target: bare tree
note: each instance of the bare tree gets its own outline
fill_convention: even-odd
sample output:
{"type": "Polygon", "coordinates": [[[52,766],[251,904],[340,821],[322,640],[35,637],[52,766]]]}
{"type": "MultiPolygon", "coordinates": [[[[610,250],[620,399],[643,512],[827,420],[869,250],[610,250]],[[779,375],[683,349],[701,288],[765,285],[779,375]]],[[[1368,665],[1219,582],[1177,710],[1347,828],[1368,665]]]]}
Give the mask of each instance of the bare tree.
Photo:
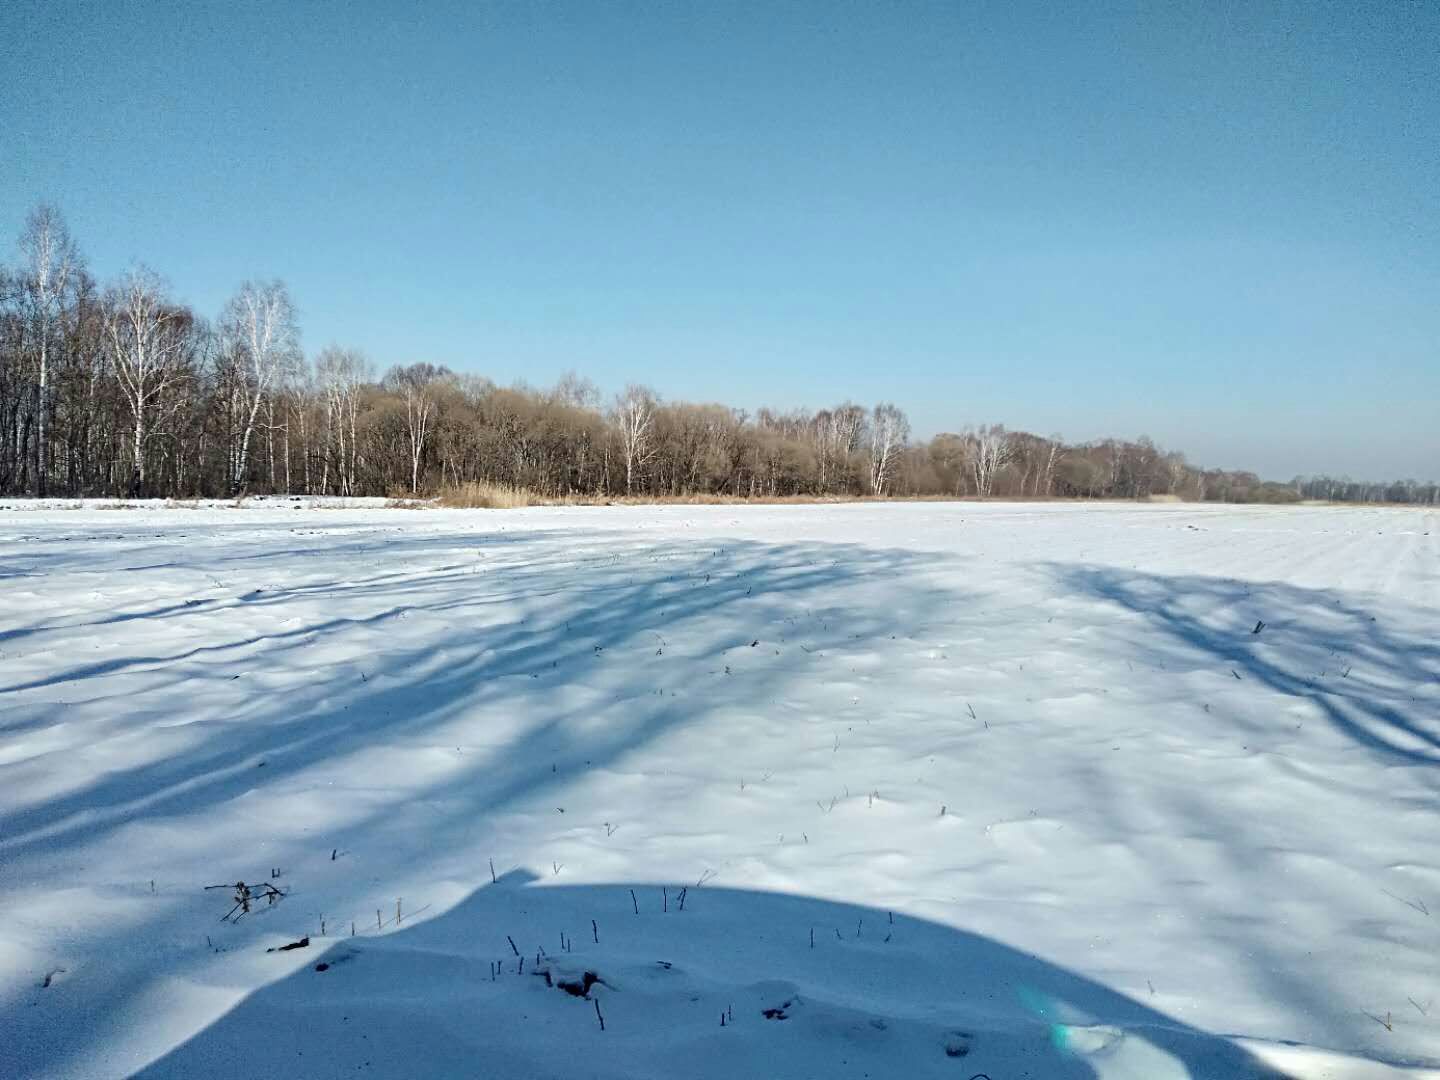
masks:
{"type": "Polygon", "coordinates": [[[653,456],[652,437],[657,399],[653,392],[642,386],[631,384],[616,400],[611,415],[619,431],[625,467],[626,494],[632,494],[637,470],[643,468],[653,456]]]}
{"type": "Polygon", "coordinates": [[[329,346],[316,359],[316,373],[325,398],[327,447],[325,451],[321,485],[321,491],[328,491],[332,458],[336,469],[336,480],[340,495],[357,494],[356,470],[357,464],[359,400],[361,387],[370,377],[370,365],[364,355],[355,350],[329,346]]]}
{"type": "Polygon", "coordinates": [[[817,489],[821,494],[830,491],[842,477],[838,475],[858,448],[865,423],[865,410],[857,405],[846,403],[829,410],[823,410],[814,417],[811,427],[815,448],[818,473],[817,489]]]}
{"type": "Polygon", "coordinates": [[[977,493],[982,497],[989,497],[992,493],[996,475],[1012,458],[1014,450],[1012,439],[1002,425],[985,425],[976,429],[967,436],[970,446],[970,461],[976,484],[977,493]]]}
{"type": "MultiPolygon", "coordinates": [[[[1163,459],[1168,494],[1178,494],[1191,471],[1186,461],[1184,454],[1179,452],[1172,452],[1165,455],[1163,459]]],[[[1301,495],[1297,483],[1297,498],[1301,495]]]]}
{"type": "Polygon", "coordinates": [[[893,404],[884,403],[874,406],[870,422],[871,436],[870,486],[875,495],[884,495],[892,478],[901,453],[909,437],[909,422],[904,413],[893,404]]]}
{"type": "Polygon", "coordinates": [[[46,495],[49,457],[50,371],[50,349],[55,327],[82,261],[61,214],[54,206],[43,203],[30,212],[20,239],[20,247],[24,264],[24,292],[33,322],[38,351],[36,418],[36,483],[38,496],[46,495]]]}
{"type": "Polygon", "coordinates": [[[1059,435],[1053,435],[1045,440],[1047,447],[1043,467],[1037,475],[1035,493],[1047,496],[1053,495],[1053,487],[1055,468],[1060,459],[1063,445],[1063,441],[1059,435]]]}
{"type": "Polygon", "coordinates": [[[245,282],[228,304],[222,316],[222,330],[237,362],[235,390],[238,397],[240,430],[232,455],[231,487],[233,492],[242,491],[248,479],[250,446],[262,405],[282,380],[285,372],[299,357],[298,331],[294,308],[284,282],[275,280],[268,282],[245,282]]]}
{"type": "Polygon", "coordinates": [[[151,271],[136,267],[108,295],[105,329],[107,342],[120,387],[133,419],[132,441],[134,455],[131,490],[143,492],[146,482],[147,443],[154,433],[151,419],[166,391],[186,376],[183,363],[185,346],[184,331],[190,314],[169,302],[163,281],[151,271]]]}
{"type": "Polygon", "coordinates": [[[452,374],[446,369],[423,363],[393,370],[387,380],[404,396],[411,468],[411,493],[417,494],[421,462],[433,430],[437,409],[437,384],[452,374]]]}
{"type": "Polygon", "coordinates": [[[1018,471],[1018,483],[1014,493],[1021,495],[1049,495],[1052,489],[1054,469],[1059,456],[1060,446],[1059,436],[1048,438],[1024,432],[1011,432],[1008,437],[1010,448],[1010,464],[1012,471],[1018,471]]]}
{"type": "Polygon", "coordinates": [[[578,409],[595,409],[600,406],[602,399],[600,391],[594,382],[573,371],[566,371],[559,379],[547,396],[552,403],[578,409]]]}
{"type": "Polygon", "coordinates": [[[952,433],[940,433],[932,439],[927,449],[931,466],[942,490],[957,496],[964,496],[968,480],[969,444],[965,437],[952,433]]]}

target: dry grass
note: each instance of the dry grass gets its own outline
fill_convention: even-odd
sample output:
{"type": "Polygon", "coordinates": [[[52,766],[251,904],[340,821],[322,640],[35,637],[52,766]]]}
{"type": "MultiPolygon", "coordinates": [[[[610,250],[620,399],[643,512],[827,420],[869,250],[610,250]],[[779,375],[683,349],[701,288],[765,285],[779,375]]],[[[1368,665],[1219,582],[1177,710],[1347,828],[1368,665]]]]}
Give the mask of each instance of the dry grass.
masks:
{"type": "Polygon", "coordinates": [[[603,497],[590,500],[598,504],[633,505],[797,505],[863,502],[903,501],[866,495],[793,495],[781,496],[759,495],[754,496],[708,493],[681,495],[648,495],[603,497]]]}
{"type": "MultiPolygon", "coordinates": [[[[866,502],[909,501],[904,498],[879,498],[872,496],[839,495],[757,496],[705,493],[678,495],[653,495],[587,494],[545,495],[528,488],[487,481],[476,481],[444,489],[431,505],[452,508],[483,508],[506,509],[533,506],[609,506],[704,505],[786,505],[866,502]]],[[[414,505],[399,500],[395,505],[414,505]]]]}
{"type": "Polygon", "coordinates": [[[543,501],[533,492],[524,488],[487,481],[474,481],[443,489],[437,500],[438,505],[449,508],[511,509],[535,505],[543,501]]]}
{"type": "MultiPolygon", "coordinates": [[[[679,495],[570,494],[566,495],[545,495],[527,488],[489,481],[475,481],[443,489],[435,500],[418,502],[412,497],[393,497],[387,507],[406,508],[424,506],[503,509],[536,506],[789,505],[827,505],[857,503],[879,503],[983,501],[975,497],[938,494],[890,496],[846,494],[814,495],[741,495],[725,493],[698,493],[679,495]]],[[[1067,500],[1046,496],[1004,496],[995,501],[1051,502],[1067,500]]]]}

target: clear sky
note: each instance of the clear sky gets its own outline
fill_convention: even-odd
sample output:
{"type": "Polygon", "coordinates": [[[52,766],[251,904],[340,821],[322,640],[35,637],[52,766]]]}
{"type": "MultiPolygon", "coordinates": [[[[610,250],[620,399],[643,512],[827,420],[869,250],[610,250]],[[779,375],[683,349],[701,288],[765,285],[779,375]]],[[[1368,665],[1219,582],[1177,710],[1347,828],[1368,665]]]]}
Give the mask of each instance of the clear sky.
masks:
{"type": "Polygon", "coordinates": [[[0,5],[0,238],[16,235],[36,199],[57,201],[102,279],[141,259],[169,277],[181,297],[212,316],[243,278],[280,276],[291,284],[311,350],[333,341],[363,347],[379,365],[425,359],[506,381],[548,382],[572,367],[609,389],[642,380],[669,397],[782,407],[894,399],[922,435],[988,421],[1076,438],[1145,434],[1203,464],[1253,468],[1274,479],[1321,470],[1384,478],[1440,474],[1440,3],[1385,0],[1342,3],[598,3],[76,3],[9,0],[0,5]]]}

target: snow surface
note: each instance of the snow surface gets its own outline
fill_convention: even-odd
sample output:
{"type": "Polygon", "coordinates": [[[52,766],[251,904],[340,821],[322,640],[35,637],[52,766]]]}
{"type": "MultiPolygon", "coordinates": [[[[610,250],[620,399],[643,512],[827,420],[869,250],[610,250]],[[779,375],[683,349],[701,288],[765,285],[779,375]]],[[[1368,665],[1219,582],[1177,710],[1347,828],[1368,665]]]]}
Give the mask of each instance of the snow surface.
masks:
{"type": "Polygon", "coordinates": [[[0,1076],[957,1077],[1129,1080],[1440,1077],[1440,851],[1435,840],[1440,748],[1440,514],[1418,510],[987,504],[554,508],[501,512],[392,509],[267,501],[242,509],[11,503],[0,511],[0,1076]],[[283,888],[281,901],[223,923],[235,880],[283,888]],[[308,948],[267,953],[308,934],[308,948]]]}

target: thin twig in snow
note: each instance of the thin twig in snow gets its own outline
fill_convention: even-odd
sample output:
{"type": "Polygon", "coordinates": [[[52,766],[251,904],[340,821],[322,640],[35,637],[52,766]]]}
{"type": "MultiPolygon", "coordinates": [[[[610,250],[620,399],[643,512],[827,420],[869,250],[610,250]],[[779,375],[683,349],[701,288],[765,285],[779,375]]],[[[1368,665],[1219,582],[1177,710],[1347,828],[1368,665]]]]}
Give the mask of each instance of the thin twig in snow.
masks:
{"type": "Polygon", "coordinates": [[[1389,1031],[1393,1032],[1393,1025],[1390,1013],[1388,1011],[1383,1019],[1367,1011],[1362,1010],[1366,1016],[1373,1020],[1389,1031]]]}
{"type": "Polygon", "coordinates": [[[1385,889],[1380,890],[1386,895],[1427,916],[1430,914],[1428,908],[1422,900],[1411,901],[1385,889]]]}

